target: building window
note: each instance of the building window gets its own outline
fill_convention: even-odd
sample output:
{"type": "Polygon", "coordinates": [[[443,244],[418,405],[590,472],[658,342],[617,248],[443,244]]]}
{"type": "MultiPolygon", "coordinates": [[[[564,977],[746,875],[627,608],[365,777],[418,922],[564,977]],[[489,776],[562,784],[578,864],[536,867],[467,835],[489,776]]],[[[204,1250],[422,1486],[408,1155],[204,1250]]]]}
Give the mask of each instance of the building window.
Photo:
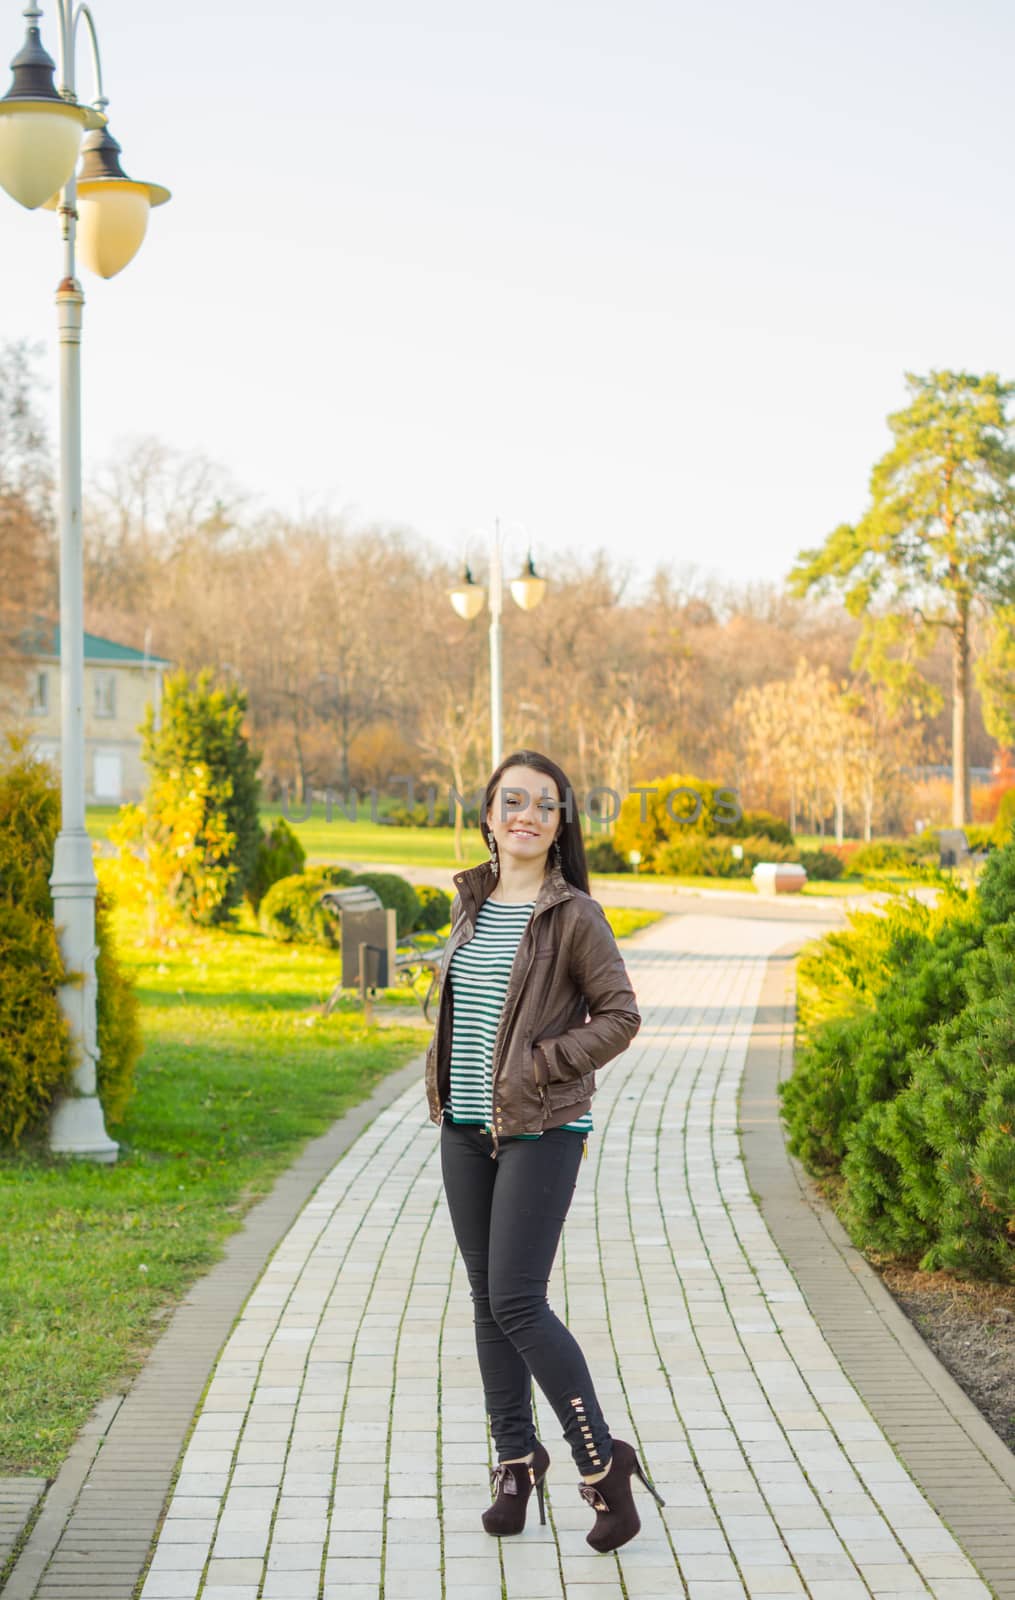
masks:
{"type": "Polygon", "coordinates": [[[116,716],[116,675],[112,672],[97,672],[94,677],[94,711],[96,717],[111,718],[116,716]]]}
{"type": "Polygon", "coordinates": [[[44,669],[34,670],[31,676],[32,682],[29,711],[34,715],[47,715],[49,711],[49,672],[44,669]]]}

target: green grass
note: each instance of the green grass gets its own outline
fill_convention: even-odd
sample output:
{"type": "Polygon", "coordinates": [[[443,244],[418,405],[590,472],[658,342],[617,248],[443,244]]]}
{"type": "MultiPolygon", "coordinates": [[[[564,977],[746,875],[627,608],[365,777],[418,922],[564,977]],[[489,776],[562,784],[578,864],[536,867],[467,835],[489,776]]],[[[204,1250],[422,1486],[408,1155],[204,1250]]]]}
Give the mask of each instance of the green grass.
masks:
{"type": "MultiPolygon", "coordinates": [[[[370,1092],[378,1081],[424,1048],[432,1032],[405,991],[385,991],[383,1005],[404,1007],[405,1021],[367,1031],[355,993],[346,993],[330,1018],[319,1013],[339,974],[339,955],[316,947],[280,944],[262,937],[245,909],[233,930],[191,930],[177,949],[159,950],[139,944],[140,924],[121,913],[116,921],[121,955],[137,980],[146,1043],[133,1102],[123,1123],[109,1129],[122,1148],[114,1167],[56,1161],[39,1145],[0,1159],[0,1472],[53,1474],[97,1401],[138,1368],[168,1312],[190,1284],[218,1258],[224,1241],[306,1141],[370,1092]]],[[[610,908],[607,917],[619,938],[658,919],[659,913],[610,908]]]]}
{"type": "Polygon", "coordinates": [[[328,951],[278,945],[247,928],[193,933],[181,949],[156,954],[133,943],[136,930],[121,918],[122,952],[138,980],[146,1045],[134,1100],[124,1122],[110,1130],[123,1148],[115,1167],[57,1162],[38,1147],[0,1161],[0,1471],[52,1474],[93,1406],[121,1378],[137,1369],[165,1311],[218,1256],[223,1242],[307,1139],[367,1095],[378,1081],[423,1048],[430,1034],[409,997],[405,1023],[367,1032],[353,995],[328,1019],[316,1013],[336,979],[336,956],[328,951]]]}
{"type": "MultiPolygon", "coordinates": [[[[371,821],[369,803],[363,802],[356,821],[349,820],[335,806],[331,821],[326,820],[324,803],[315,803],[308,820],[300,821],[300,810],[294,806],[287,819],[307,854],[308,864],[372,862],[457,869],[477,864],[488,857],[477,828],[467,826],[464,833],[466,859],[460,863],[455,857],[453,830],[445,828],[407,828],[371,821]]],[[[106,840],[110,823],[117,815],[118,807],[93,805],[87,808],[86,825],[92,839],[106,840]]],[[[262,823],[267,826],[284,813],[279,806],[262,806],[260,812],[262,823]]]]}
{"type": "MultiPolygon", "coordinates": [[[[452,831],[442,828],[403,828],[370,821],[367,807],[356,822],[334,813],[330,822],[325,819],[323,803],[316,805],[308,821],[290,821],[307,854],[308,864],[377,862],[395,867],[402,865],[456,870],[488,859],[477,829],[466,828],[464,836],[466,858],[463,863],[455,859],[452,831]]],[[[756,894],[750,879],[723,879],[705,876],[591,874],[592,881],[612,884],[647,883],[679,888],[698,887],[756,894]]],[[[865,880],[808,883],[802,892],[810,896],[836,896],[861,893],[871,885],[865,880]]],[[[104,839],[118,808],[112,806],[90,806],[87,813],[87,829],[94,839],[104,839]]],[[[261,816],[266,825],[282,813],[279,807],[262,807],[261,816]]]]}
{"type": "Polygon", "coordinates": [[[613,907],[604,907],[604,913],[615,937],[619,940],[659,920],[664,913],[627,908],[613,907]]]}
{"type": "MultiPolygon", "coordinates": [[[[736,894],[746,894],[754,898],[761,898],[750,878],[722,878],[704,875],[608,874],[594,874],[591,882],[623,887],[628,885],[668,887],[674,889],[705,889],[736,894]]],[[[877,882],[872,875],[863,879],[853,879],[807,882],[798,894],[811,897],[823,897],[849,895],[860,895],[875,887],[889,886],[888,875],[878,875],[877,882]]],[[[910,881],[897,876],[889,881],[900,883],[910,881]]]]}

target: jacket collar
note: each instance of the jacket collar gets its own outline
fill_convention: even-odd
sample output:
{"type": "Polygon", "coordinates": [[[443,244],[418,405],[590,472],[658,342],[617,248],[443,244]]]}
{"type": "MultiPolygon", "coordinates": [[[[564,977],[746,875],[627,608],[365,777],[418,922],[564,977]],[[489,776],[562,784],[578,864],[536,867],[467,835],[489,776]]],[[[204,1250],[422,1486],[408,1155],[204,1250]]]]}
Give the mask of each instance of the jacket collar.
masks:
{"type": "MultiPolygon", "coordinates": [[[[473,918],[481,905],[489,896],[497,881],[487,861],[453,875],[453,881],[463,904],[473,918]]],[[[567,881],[559,867],[551,866],[545,876],[536,898],[533,917],[545,908],[562,900],[572,897],[573,888],[567,881]]]]}

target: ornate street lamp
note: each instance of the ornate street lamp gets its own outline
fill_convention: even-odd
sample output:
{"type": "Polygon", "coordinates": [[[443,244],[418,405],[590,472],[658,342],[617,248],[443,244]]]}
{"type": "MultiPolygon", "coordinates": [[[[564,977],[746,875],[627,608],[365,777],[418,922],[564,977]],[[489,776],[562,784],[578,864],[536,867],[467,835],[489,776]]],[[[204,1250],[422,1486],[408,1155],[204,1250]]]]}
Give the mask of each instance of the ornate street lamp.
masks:
{"type": "Polygon", "coordinates": [[[108,1137],[96,1088],[97,1043],[94,906],[97,888],[90,841],[85,828],[83,606],[81,479],[80,350],[84,297],[76,275],[75,246],[80,214],[84,264],[103,277],[110,277],[130,261],[143,240],[149,209],[169,199],[167,189],[130,180],[119,165],[119,147],[107,132],[98,41],[88,5],[57,0],[60,88],[54,86],[54,63],[43,47],[38,26],[41,10],[28,0],[26,42],[12,63],[13,83],[0,102],[0,185],[28,210],[44,205],[59,212],[64,244],[63,274],[56,293],[60,357],[60,492],[61,820],[50,881],[62,958],[72,981],[60,988],[60,1004],[68,1020],[75,1051],[74,1085],[55,1108],[50,1127],[50,1148],[56,1152],[112,1163],[119,1146],[108,1137]],[[75,91],[76,28],[83,19],[89,35],[96,89],[93,107],[79,105],[75,91]],[[84,131],[90,130],[79,179],[73,174],[84,131]]]}
{"type": "MultiPolygon", "coordinates": [[[[492,767],[496,768],[502,758],[503,748],[502,732],[503,710],[501,651],[501,622],[503,587],[502,539],[499,520],[495,525],[490,547],[489,603],[491,616],[490,629],[491,741],[492,767]]],[[[482,610],[486,597],[485,589],[475,582],[470,566],[466,563],[461,583],[447,592],[453,608],[465,621],[473,621],[482,610]]],[[[540,604],[546,589],[546,580],[536,574],[530,549],[524,569],[510,584],[512,597],[522,610],[530,611],[540,604]]]]}

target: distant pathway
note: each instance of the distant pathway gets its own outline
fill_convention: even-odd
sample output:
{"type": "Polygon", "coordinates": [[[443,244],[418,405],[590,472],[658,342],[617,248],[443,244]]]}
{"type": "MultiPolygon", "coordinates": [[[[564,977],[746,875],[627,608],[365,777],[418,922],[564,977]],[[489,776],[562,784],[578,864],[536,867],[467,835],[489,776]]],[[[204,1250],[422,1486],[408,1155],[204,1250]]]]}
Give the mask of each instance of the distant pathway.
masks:
{"type": "Polygon", "coordinates": [[[582,1339],[612,1431],[635,1442],[667,1503],[662,1511],[641,1491],[642,1535],[614,1556],[596,1557],[584,1542],[590,1519],[554,1415],[542,1402],[537,1423],[552,1456],[546,1529],[533,1514],[522,1537],[497,1542],[481,1531],[490,1451],[473,1346],[469,1295],[441,1196],[436,1130],[427,1120],[417,1084],[370,1124],[321,1184],[269,1263],[221,1355],[187,1452],[143,1594],[145,1600],[459,1600],[784,1600],[805,1595],[814,1600],[987,1600],[989,1592],[902,1465],[840,1367],[767,1230],[748,1189],[737,1133],[737,1096],[768,957],[789,937],[785,918],[715,916],[704,912],[654,925],[625,950],[645,1022],[631,1049],[601,1073],[595,1126],[551,1286],[551,1299],[582,1339]]]}

